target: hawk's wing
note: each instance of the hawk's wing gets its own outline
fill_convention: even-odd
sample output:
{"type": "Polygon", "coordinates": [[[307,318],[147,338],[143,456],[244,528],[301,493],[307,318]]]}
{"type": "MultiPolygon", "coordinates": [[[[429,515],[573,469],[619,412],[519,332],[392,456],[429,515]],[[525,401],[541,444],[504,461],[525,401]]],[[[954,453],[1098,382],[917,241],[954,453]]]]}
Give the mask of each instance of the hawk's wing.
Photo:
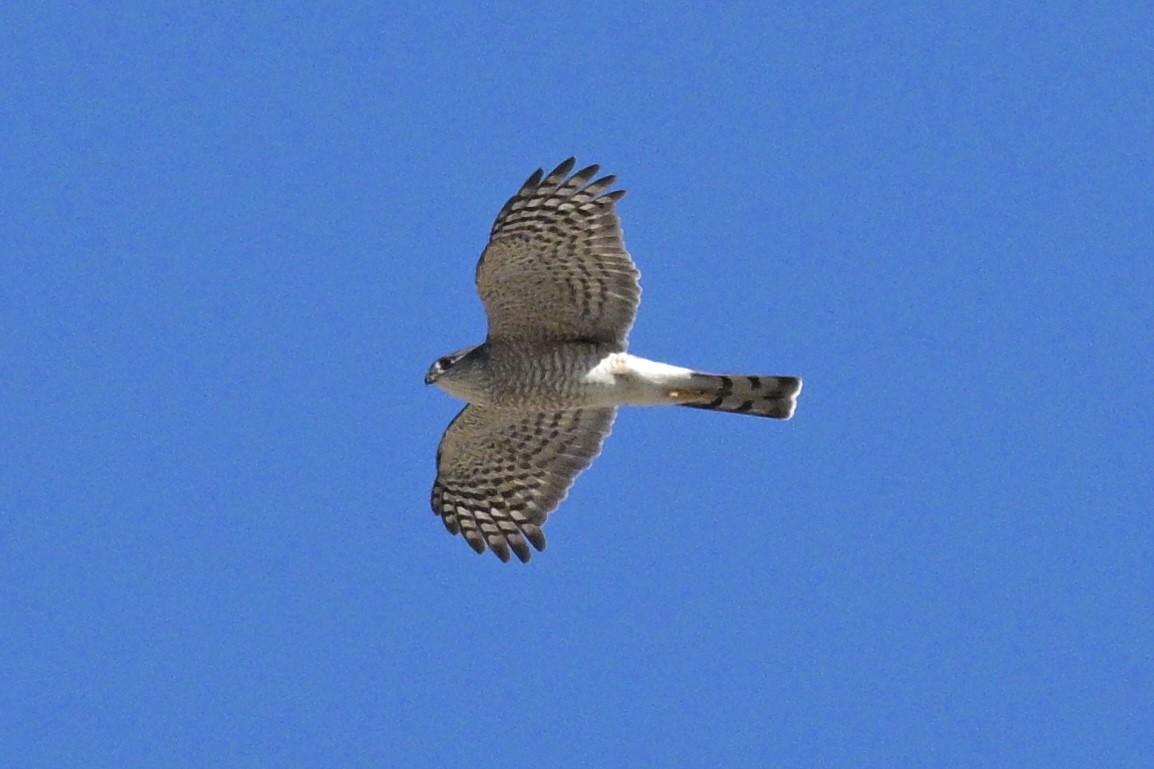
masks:
{"type": "Polygon", "coordinates": [[[614,408],[606,408],[545,412],[516,412],[469,405],[452,421],[443,436],[437,454],[437,476],[432,490],[431,505],[452,534],[462,534],[472,549],[481,554],[487,546],[503,561],[509,561],[511,552],[525,563],[532,553],[526,540],[540,551],[546,546],[541,528],[548,514],[563,500],[576,476],[600,453],[603,440],[609,433],[615,414],[614,408]]]}
{"type": "Polygon", "coordinates": [[[616,180],[611,175],[592,181],[599,167],[594,164],[569,176],[575,162],[572,157],[545,176],[539,168],[497,215],[488,244],[477,265],[476,284],[488,315],[490,340],[581,341],[616,344],[623,348],[640,302],[639,272],[625,249],[615,203],[625,191],[606,191],[616,180]]]}

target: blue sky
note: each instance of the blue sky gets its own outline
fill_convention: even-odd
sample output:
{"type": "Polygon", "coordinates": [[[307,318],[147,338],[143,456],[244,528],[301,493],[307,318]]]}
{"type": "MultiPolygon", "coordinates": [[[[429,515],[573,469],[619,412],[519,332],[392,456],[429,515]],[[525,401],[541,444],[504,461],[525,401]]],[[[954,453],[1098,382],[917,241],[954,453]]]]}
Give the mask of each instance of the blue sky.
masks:
{"type": "Polygon", "coordinates": [[[789,4],[647,5],[597,1],[559,4],[354,4],[339,10],[287,3],[168,6],[136,2],[78,11],[59,3],[5,4],[0,23],[0,764],[13,767],[1154,766],[1154,497],[1151,387],[1154,344],[1154,18],[1138,4],[789,4]],[[625,239],[644,276],[634,352],[707,370],[802,375],[807,383],[794,421],[781,423],[680,409],[625,410],[602,454],[547,525],[550,548],[525,567],[473,555],[427,508],[437,441],[459,404],[421,379],[432,359],[483,338],[484,316],[471,277],[494,215],[530,172],[574,155],[620,176],[625,239]]]}

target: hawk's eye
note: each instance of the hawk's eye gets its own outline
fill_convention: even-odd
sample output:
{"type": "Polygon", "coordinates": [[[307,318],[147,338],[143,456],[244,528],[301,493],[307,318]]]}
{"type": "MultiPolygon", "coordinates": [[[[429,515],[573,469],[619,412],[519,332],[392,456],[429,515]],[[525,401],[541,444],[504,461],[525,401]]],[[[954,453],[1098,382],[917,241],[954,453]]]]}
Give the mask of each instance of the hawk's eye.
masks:
{"type": "Polygon", "coordinates": [[[453,357],[446,356],[437,360],[436,365],[438,369],[444,371],[451,367],[453,363],[453,357]]]}

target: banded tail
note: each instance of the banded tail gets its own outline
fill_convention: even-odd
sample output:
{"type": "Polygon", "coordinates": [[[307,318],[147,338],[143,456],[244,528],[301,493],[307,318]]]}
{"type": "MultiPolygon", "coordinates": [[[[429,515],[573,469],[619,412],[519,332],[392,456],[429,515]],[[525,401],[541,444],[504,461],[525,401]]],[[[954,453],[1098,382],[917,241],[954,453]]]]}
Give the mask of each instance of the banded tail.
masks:
{"type": "Polygon", "coordinates": [[[690,387],[670,393],[677,405],[695,408],[779,419],[789,419],[794,414],[797,397],[802,388],[802,381],[799,377],[783,376],[718,375],[695,372],[690,376],[690,387]]]}

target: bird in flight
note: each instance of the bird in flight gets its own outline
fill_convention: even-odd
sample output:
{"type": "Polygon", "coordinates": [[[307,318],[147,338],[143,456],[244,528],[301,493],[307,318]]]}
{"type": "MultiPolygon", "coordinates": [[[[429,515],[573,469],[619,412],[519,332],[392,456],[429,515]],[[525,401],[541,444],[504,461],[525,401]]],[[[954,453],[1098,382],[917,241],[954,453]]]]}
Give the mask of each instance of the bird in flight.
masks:
{"type": "Polygon", "coordinates": [[[477,554],[489,549],[506,563],[513,554],[523,563],[546,546],[542,525],[566,495],[577,475],[599,454],[619,406],[673,405],[779,419],[792,417],[803,381],[793,376],[711,374],[645,359],[627,352],[627,339],[640,300],[639,273],[625,247],[615,206],[625,190],[611,190],[616,176],[597,177],[597,164],[572,172],[576,161],[571,157],[547,174],[538,168],[499,212],[476,268],[475,283],[488,317],[486,342],[440,357],[429,369],[424,380],[469,403],[446,428],[437,452],[437,474],[431,494],[431,507],[451,533],[460,534],[477,554]]]}

